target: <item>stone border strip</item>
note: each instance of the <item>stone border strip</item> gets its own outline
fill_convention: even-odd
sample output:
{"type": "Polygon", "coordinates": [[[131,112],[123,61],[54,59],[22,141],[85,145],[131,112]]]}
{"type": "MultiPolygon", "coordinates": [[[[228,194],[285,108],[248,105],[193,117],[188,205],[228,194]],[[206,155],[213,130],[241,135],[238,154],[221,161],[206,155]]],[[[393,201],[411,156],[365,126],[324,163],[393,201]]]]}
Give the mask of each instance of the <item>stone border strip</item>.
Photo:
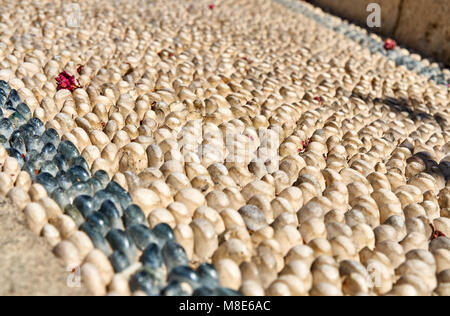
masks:
{"type": "Polygon", "coordinates": [[[21,169],[28,173],[33,183],[41,185],[50,198],[41,203],[27,203],[23,208],[30,227],[35,233],[54,236],[55,254],[76,271],[82,264],[81,273],[86,284],[93,294],[104,295],[108,284],[120,294],[127,293],[128,278],[131,292],[155,296],[160,295],[175,296],[186,295],[240,295],[236,291],[220,287],[217,271],[212,265],[203,263],[195,271],[189,265],[189,260],[183,247],[175,241],[175,234],[169,225],[161,223],[150,229],[145,216],[140,207],[133,203],[132,196],[116,182],[110,180],[108,174],[101,169],[91,176],[89,166],[74,144],[68,140],[62,141],[57,131],[50,128],[46,129],[40,119],[32,117],[29,107],[21,101],[17,91],[13,89],[4,81],[0,81],[0,106],[2,110],[0,118],[0,140],[8,155],[16,160],[21,169]],[[61,237],[62,241],[58,242],[57,234],[61,237]],[[101,252],[92,251],[94,247],[101,252]],[[86,239],[87,235],[93,244],[86,239]],[[110,264],[104,259],[108,257],[110,264]],[[54,225],[48,226],[48,221],[54,225]]]}
{"type": "Polygon", "coordinates": [[[406,49],[397,48],[393,50],[388,51],[383,48],[383,42],[381,38],[370,33],[356,25],[343,20],[326,12],[322,15],[317,14],[314,10],[322,10],[319,8],[298,0],[272,0],[278,3],[317,22],[322,25],[336,32],[344,35],[350,39],[364,47],[367,47],[372,54],[378,53],[395,62],[397,66],[403,65],[408,69],[433,81],[440,85],[450,86],[450,71],[447,69],[441,69],[437,66],[427,65],[429,63],[412,57],[406,49]]]}

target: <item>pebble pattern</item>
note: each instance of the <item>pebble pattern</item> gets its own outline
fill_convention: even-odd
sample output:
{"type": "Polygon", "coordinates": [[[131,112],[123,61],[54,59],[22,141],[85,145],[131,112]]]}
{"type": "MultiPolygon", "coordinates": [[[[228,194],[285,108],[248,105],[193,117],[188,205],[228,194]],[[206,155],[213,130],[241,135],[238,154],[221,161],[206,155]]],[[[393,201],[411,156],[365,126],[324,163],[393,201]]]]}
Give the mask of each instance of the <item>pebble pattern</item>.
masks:
{"type": "Polygon", "coordinates": [[[334,16],[327,14],[319,14],[314,12],[321,9],[304,4],[300,1],[290,0],[273,0],[303,15],[338,33],[342,34],[364,47],[367,47],[372,54],[381,54],[395,62],[397,66],[404,66],[409,70],[417,73],[441,85],[446,86],[450,84],[450,71],[441,64],[423,59],[418,54],[411,54],[408,50],[399,48],[392,50],[385,50],[383,47],[383,41],[379,36],[369,33],[364,29],[334,16]]]}
{"type": "Polygon", "coordinates": [[[304,17],[270,0],[184,1],[97,1],[81,4],[84,22],[79,29],[66,28],[61,7],[23,0],[16,23],[2,17],[0,43],[0,194],[10,199],[25,214],[29,228],[44,237],[69,267],[81,267],[83,282],[96,295],[448,295],[450,263],[450,189],[450,102],[448,89],[441,84],[446,72],[414,72],[395,63],[400,56],[384,52],[382,43],[364,39],[351,25],[339,27],[336,17],[325,27],[328,16],[303,2],[295,5],[304,17]],[[64,71],[76,76],[82,88],[58,90],[55,78],[64,71]],[[30,23],[30,16],[38,16],[35,24],[30,23]],[[16,30],[28,30],[28,36],[16,30]]]}

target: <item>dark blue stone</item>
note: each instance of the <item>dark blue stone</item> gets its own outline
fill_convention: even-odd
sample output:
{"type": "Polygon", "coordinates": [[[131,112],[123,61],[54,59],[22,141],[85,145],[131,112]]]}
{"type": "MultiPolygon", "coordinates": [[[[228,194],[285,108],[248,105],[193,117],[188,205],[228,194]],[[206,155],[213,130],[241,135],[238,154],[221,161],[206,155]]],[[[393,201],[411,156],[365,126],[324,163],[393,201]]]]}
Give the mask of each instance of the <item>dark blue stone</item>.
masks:
{"type": "MultiPolygon", "coordinates": [[[[42,163],[41,167],[40,172],[44,173],[48,173],[52,175],[55,178],[59,171],[58,167],[54,161],[46,161],[42,163]]],[[[56,177],[55,180],[57,183],[56,177]]]]}
{"type": "Polygon", "coordinates": [[[160,247],[164,247],[165,244],[169,241],[173,241],[175,240],[175,236],[173,231],[171,227],[168,225],[164,223],[159,223],[161,224],[156,225],[153,230],[153,233],[158,240],[158,243],[160,247]]]}
{"type": "Polygon", "coordinates": [[[17,90],[13,89],[11,89],[8,97],[8,101],[11,102],[12,106],[15,108],[20,102],[20,96],[18,94],[17,90]]]}
{"type": "MultiPolygon", "coordinates": [[[[33,150],[34,150],[40,153],[43,148],[43,144],[40,140],[40,137],[36,135],[29,135],[25,137],[26,147],[27,152],[33,150]]],[[[54,157],[49,158],[51,159],[44,159],[46,160],[50,160],[54,157]]]]}
{"type": "MultiPolygon", "coordinates": [[[[43,159],[48,160],[53,160],[53,159],[57,153],[57,150],[55,146],[51,143],[47,143],[47,144],[43,146],[41,153],[43,159]]],[[[37,137],[36,135],[35,137],[37,137]]]]}
{"type": "Polygon", "coordinates": [[[11,122],[8,118],[4,118],[0,120],[0,135],[4,136],[7,139],[9,139],[14,131],[13,126],[11,122]]]}
{"type": "Polygon", "coordinates": [[[6,150],[9,156],[15,158],[18,162],[21,167],[23,167],[25,163],[24,159],[23,158],[21,153],[15,149],[13,148],[6,148],[6,150]]]}
{"type": "Polygon", "coordinates": [[[36,178],[37,182],[44,186],[47,191],[49,195],[55,190],[58,188],[58,184],[56,180],[50,173],[44,172],[39,172],[39,173],[36,178]]]}
{"type": "Polygon", "coordinates": [[[212,288],[216,288],[220,286],[219,276],[216,269],[211,265],[207,263],[202,263],[197,269],[197,273],[200,279],[201,284],[206,287],[212,288]]]}
{"type": "Polygon", "coordinates": [[[168,282],[175,281],[181,282],[185,282],[191,285],[193,289],[195,289],[201,286],[200,282],[200,278],[194,270],[188,266],[179,266],[171,270],[168,277],[168,282]]]}
{"type": "Polygon", "coordinates": [[[32,114],[28,106],[24,103],[20,103],[17,107],[17,112],[18,112],[27,120],[31,119],[32,115],[32,114]]]}
{"type": "Polygon", "coordinates": [[[94,178],[91,178],[86,182],[91,185],[92,190],[94,194],[99,191],[103,189],[101,182],[94,178]]]}
{"type": "Polygon", "coordinates": [[[12,134],[9,141],[10,145],[10,147],[15,149],[21,153],[21,154],[25,154],[26,152],[26,147],[24,138],[20,131],[16,131],[12,133],[12,134]]]}
{"type": "Polygon", "coordinates": [[[59,153],[55,155],[53,159],[56,164],[57,164],[59,170],[62,171],[68,171],[69,167],[68,162],[62,154],[59,153]]]}
{"type": "Polygon", "coordinates": [[[123,229],[123,224],[121,218],[120,213],[114,203],[110,200],[105,200],[102,204],[99,210],[99,212],[106,216],[109,220],[111,224],[112,228],[123,229]]]}
{"type": "Polygon", "coordinates": [[[131,204],[133,205],[128,206],[124,212],[123,217],[123,221],[125,225],[127,228],[131,226],[139,224],[146,225],[147,225],[147,221],[145,215],[139,206],[135,204],[131,204]]]}
{"type": "Polygon", "coordinates": [[[66,191],[72,186],[72,183],[69,177],[66,172],[62,171],[59,171],[56,176],[56,179],[58,183],[59,187],[66,191]]]}
{"type": "Polygon", "coordinates": [[[151,267],[155,269],[161,268],[163,265],[163,259],[161,251],[159,246],[155,243],[150,243],[147,247],[143,252],[140,258],[140,262],[141,261],[143,265],[151,267]]]}
{"type": "Polygon", "coordinates": [[[134,242],[130,236],[124,231],[117,229],[111,229],[106,236],[106,238],[114,250],[119,250],[126,254],[131,263],[136,260],[137,252],[134,242]]]}
{"type": "Polygon", "coordinates": [[[110,261],[116,273],[119,273],[123,271],[130,266],[130,262],[127,256],[121,251],[116,250],[113,253],[109,258],[110,261]]]}
{"type": "Polygon", "coordinates": [[[23,115],[16,111],[9,117],[9,118],[11,122],[15,128],[18,128],[26,124],[27,122],[27,121],[23,115]]]}
{"type": "Polygon", "coordinates": [[[242,296],[242,294],[238,292],[228,288],[227,288],[220,287],[215,289],[215,294],[218,296],[236,296],[234,297],[242,296]]]}
{"type": "Polygon", "coordinates": [[[58,153],[62,154],[66,161],[70,161],[71,159],[76,157],[80,155],[80,154],[78,150],[75,145],[71,142],[66,140],[61,142],[58,147],[58,153]]]}
{"type": "Polygon", "coordinates": [[[89,237],[93,243],[95,247],[96,248],[102,251],[105,255],[110,256],[113,252],[107,240],[100,234],[94,229],[93,229],[91,225],[85,222],[80,226],[80,230],[86,233],[89,237]]]}
{"type": "Polygon", "coordinates": [[[40,136],[41,135],[45,132],[45,127],[43,123],[40,119],[33,117],[28,121],[28,125],[29,124],[33,127],[35,134],[40,136]]]}
{"type": "Polygon", "coordinates": [[[45,131],[41,137],[41,139],[44,144],[51,143],[56,147],[57,149],[60,143],[60,138],[58,132],[54,129],[50,128],[45,131]]]}
{"type": "Polygon", "coordinates": [[[105,215],[101,213],[96,211],[91,214],[86,220],[86,222],[90,224],[90,226],[100,234],[105,237],[111,228],[111,224],[109,220],[105,215]]]}
{"type": "Polygon", "coordinates": [[[132,200],[130,194],[114,181],[111,181],[107,186],[105,189],[108,193],[109,192],[118,197],[119,200],[122,207],[122,209],[126,209],[131,203],[132,205],[132,200]]]}
{"type": "Polygon", "coordinates": [[[150,229],[146,226],[139,224],[128,227],[127,226],[127,231],[135,243],[138,249],[142,250],[146,249],[149,244],[153,243],[157,243],[158,241],[155,237],[150,229]]]}
{"type": "Polygon", "coordinates": [[[143,268],[134,274],[130,279],[129,285],[132,292],[139,291],[144,291],[147,295],[152,296],[158,296],[160,292],[164,282],[159,275],[159,271],[154,271],[148,268],[143,268]]]}
{"type": "MultiPolygon", "coordinates": [[[[90,168],[84,157],[80,156],[74,158],[72,158],[69,163],[70,168],[71,167],[73,167],[77,166],[82,168],[86,171],[89,171],[90,169],[90,168]]],[[[84,179],[83,181],[85,181],[84,179]]]]}
{"type": "Polygon", "coordinates": [[[4,94],[5,92],[7,96],[8,95],[11,89],[11,88],[7,82],[3,80],[0,80],[0,90],[3,90],[4,94]]]}
{"type": "Polygon", "coordinates": [[[84,182],[88,180],[89,180],[90,176],[88,172],[83,168],[77,165],[72,167],[67,171],[67,173],[72,182],[84,182]]]}
{"type": "Polygon", "coordinates": [[[89,217],[93,212],[94,211],[93,206],[93,198],[87,195],[80,195],[74,199],[73,204],[75,205],[85,218],[89,217]]]}
{"type": "Polygon", "coordinates": [[[174,241],[169,240],[162,249],[162,255],[168,272],[175,268],[179,266],[189,266],[189,260],[185,251],[183,247],[174,241]]]}
{"type": "Polygon", "coordinates": [[[108,184],[110,181],[108,174],[103,170],[98,170],[94,175],[93,177],[102,183],[103,188],[105,188],[108,184]]]}
{"type": "Polygon", "coordinates": [[[111,193],[104,190],[100,190],[95,193],[94,198],[94,207],[95,209],[99,209],[104,201],[109,200],[114,203],[121,216],[122,216],[122,208],[119,200],[117,196],[111,193]]]}
{"type": "Polygon", "coordinates": [[[202,287],[195,289],[192,295],[193,296],[199,297],[212,296],[216,296],[216,294],[215,290],[207,287],[202,287]]]}
{"type": "Polygon", "coordinates": [[[2,135],[0,135],[0,145],[1,145],[5,146],[8,142],[8,140],[2,135]]]}
{"type": "MultiPolygon", "coordinates": [[[[73,198],[75,198],[80,195],[84,195],[91,196],[93,195],[93,191],[91,185],[87,182],[76,182],[72,184],[72,185],[68,190],[68,194],[73,198]]],[[[96,204],[92,203],[94,211],[96,208],[93,206],[96,204]]]]}
{"type": "Polygon", "coordinates": [[[81,213],[74,205],[70,204],[64,208],[64,214],[65,214],[72,218],[79,228],[83,223],[85,223],[85,220],[82,214],[81,213]]]}
{"type": "Polygon", "coordinates": [[[69,197],[65,191],[61,188],[57,188],[56,191],[55,189],[51,195],[51,198],[59,205],[61,209],[65,209],[71,202],[69,197]]]}
{"type": "Polygon", "coordinates": [[[188,290],[182,287],[182,283],[177,281],[171,281],[161,292],[162,297],[163,296],[191,296],[192,294],[192,290],[188,290]]]}

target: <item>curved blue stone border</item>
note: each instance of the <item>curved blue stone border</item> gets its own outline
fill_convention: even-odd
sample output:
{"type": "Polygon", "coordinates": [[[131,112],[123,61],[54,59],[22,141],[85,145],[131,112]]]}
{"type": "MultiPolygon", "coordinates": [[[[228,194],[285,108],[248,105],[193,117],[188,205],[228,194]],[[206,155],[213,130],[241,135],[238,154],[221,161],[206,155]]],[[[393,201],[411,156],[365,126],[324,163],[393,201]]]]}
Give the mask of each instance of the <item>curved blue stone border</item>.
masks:
{"type": "Polygon", "coordinates": [[[218,274],[214,267],[206,263],[201,264],[195,271],[189,265],[189,260],[183,247],[175,241],[174,233],[169,225],[162,223],[150,230],[145,216],[139,206],[133,204],[131,195],[118,184],[110,180],[107,172],[99,171],[91,175],[89,166],[74,144],[69,141],[61,141],[57,131],[53,129],[46,129],[43,122],[33,117],[28,106],[20,100],[19,94],[4,81],[0,80],[0,145],[4,146],[10,156],[17,159],[22,169],[28,172],[33,182],[43,185],[50,197],[59,205],[66,215],[72,218],[79,228],[89,236],[95,247],[107,255],[116,273],[120,273],[139,260],[142,264],[141,268],[131,276],[129,283],[131,291],[140,290],[151,296],[163,295],[168,296],[214,296],[233,296],[241,294],[230,289],[220,287],[218,274]],[[193,291],[182,284],[188,283],[193,291]],[[138,249],[143,253],[138,258],[138,249]]]}
{"type": "Polygon", "coordinates": [[[339,22],[326,17],[330,15],[325,12],[323,16],[316,13],[307,5],[300,0],[272,0],[278,3],[317,22],[322,25],[334,31],[343,35],[364,47],[367,47],[372,54],[379,53],[383,55],[390,60],[395,62],[397,66],[403,65],[409,70],[421,75],[434,82],[440,85],[444,85],[448,87],[450,83],[450,75],[443,73],[441,69],[437,67],[426,66],[422,61],[416,61],[409,55],[403,54],[400,48],[397,48],[389,51],[384,49],[384,43],[371,37],[360,28],[355,25],[343,20],[339,22]]]}

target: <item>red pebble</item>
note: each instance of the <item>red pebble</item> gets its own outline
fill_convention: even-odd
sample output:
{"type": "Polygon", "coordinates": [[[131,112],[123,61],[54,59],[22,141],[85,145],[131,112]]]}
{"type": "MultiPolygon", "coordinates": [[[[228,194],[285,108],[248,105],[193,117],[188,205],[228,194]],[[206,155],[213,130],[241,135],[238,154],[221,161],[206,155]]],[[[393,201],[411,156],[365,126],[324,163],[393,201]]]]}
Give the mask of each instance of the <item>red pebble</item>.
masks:
{"type": "Polygon", "coordinates": [[[395,40],[389,38],[385,40],[384,47],[387,50],[393,50],[395,49],[397,45],[395,41],[395,40]]]}
{"type": "Polygon", "coordinates": [[[79,65],[77,69],[78,74],[82,74],[81,73],[84,68],[84,66],[80,65],[79,65]]]}
{"type": "Polygon", "coordinates": [[[58,91],[64,89],[71,91],[71,92],[80,87],[78,80],[75,79],[75,76],[71,75],[66,71],[64,71],[60,73],[56,79],[58,85],[57,88],[58,91]]]}
{"type": "Polygon", "coordinates": [[[209,4],[208,7],[211,11],[212,10],[215,8],[215,4],[209,4]]]}

